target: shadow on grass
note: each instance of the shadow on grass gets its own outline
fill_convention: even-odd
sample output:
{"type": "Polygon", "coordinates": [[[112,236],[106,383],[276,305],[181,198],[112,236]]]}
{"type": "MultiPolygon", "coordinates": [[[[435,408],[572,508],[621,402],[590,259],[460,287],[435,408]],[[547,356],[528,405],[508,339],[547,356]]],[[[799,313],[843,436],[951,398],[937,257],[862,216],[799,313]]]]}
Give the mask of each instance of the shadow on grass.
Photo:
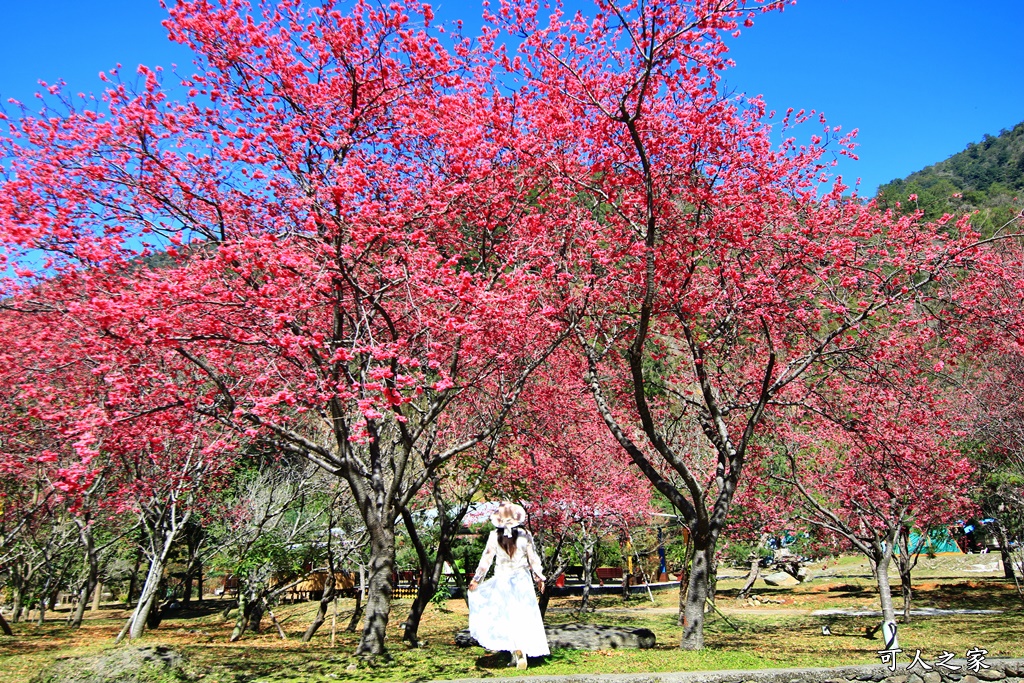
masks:
{"type": "Polygon", "coordinates": [[[870,591],[872,587],[854,584],[843,584],[835,586],[829,586],[827,590],[828,593],[834,593],[855,594],[859,595],[870,591]]]}
{"type": "Polygon", "coordinates": [[[507,667],[510,661],[510,655],[506,652],[495,652],[486,654],[476,659],[475,664],[477,668],[490,670],[497,669],[503,669],[507,667]]]}
{"type": "MultiPolygon", "coordinates": [[[[1021,610],[1024,604],[1019,596],[1013,583],[1007,579],[986,579],[986,580],[946,583],[924,582],[914,585],[914,593],[911,607],[931,607],[945,609],[988,609],[1021,610]]],[[[894,595],[898,595],[898,585],[894,589],[894,595]]]]}

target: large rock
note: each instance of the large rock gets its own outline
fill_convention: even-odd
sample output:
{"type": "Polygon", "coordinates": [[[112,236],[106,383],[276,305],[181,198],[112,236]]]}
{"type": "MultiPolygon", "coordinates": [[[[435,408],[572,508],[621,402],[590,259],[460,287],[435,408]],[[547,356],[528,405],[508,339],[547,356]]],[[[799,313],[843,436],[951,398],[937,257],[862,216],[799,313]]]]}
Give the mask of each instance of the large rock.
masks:
{"type": "Polygon", "coordinates": [[[762,577],[765,583],[770,586],[777,586],[786,587],[798,585],[800,582],[790,574],[786,572],[773,572],[762,577]]]}
{"type": "MultiPolygon", "coordinates": [[[[628,648],[638,648],[643,649],[655,647],[656,638],[653,632],[648,629],[632,629],[601,625],[575,623],[545,627],[549,647],[566,649],[597,650],[628,648]]],[[[455,641],[458,646],[465,647],[478,645],[466,629],[456,634],[455,641]]]]}
{"type": "Polygon", "coordinates": [[[142,681],[183,682],[195,680],[185,669],[185,663],[181,654],[164,645],[116,648],[90,657],[59,660],[33,677],[30,683],[134,683],[142,681]]]}
{"type": "Polygon", "coordinates": [[[657,642],[654,633],[647,628],[632,629],[600,625],[577,623],[546,627],[547,640],[551,648],[599,650],[625,648],[653,648],[657,642]]]}

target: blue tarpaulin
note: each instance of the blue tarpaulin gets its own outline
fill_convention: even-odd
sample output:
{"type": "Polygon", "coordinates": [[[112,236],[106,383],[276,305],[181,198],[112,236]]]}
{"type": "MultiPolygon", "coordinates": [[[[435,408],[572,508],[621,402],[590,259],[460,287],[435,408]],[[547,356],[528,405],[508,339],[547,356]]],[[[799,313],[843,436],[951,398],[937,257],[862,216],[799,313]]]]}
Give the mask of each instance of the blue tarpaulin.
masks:
{"type": "MultiPolygon", "coordinates": [[[[951,536],[948,530],[944,528],[930,530],[927,536],[923,538],[921,533],[915,530],[910,532],[909,541],[909,548],[912,552],[916,552],[920,548],[921,553],[941,553],[946,552],[961,553],[961,550],[951,536]]],[[[898,546],[893,550],[898,554],[899,548],[898,546]]]]}

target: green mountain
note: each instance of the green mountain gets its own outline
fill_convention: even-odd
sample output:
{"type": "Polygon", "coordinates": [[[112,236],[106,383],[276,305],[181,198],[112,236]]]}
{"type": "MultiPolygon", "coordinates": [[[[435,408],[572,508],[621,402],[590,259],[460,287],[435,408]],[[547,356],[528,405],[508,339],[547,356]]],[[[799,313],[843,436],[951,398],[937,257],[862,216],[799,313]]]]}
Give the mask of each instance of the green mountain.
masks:
{"type": "Polygon", "coordinates": [[[990,235],[1011,220],[1024,208],[1024,122],[1009,130],[1002,130],[998,136],[985,135],[981,142],[969,144],[965,150],[945,160],[879,187],[877,198],[880,206],[908,213],[917,209],[923,210],[927,220],[934,220],[947,213],[956,215],[971,212],[977,212],[972,222],[975,228],[985,236],[990,235]],[[909,196],[917,194],[916,202],[911,200],[909,196]]]}

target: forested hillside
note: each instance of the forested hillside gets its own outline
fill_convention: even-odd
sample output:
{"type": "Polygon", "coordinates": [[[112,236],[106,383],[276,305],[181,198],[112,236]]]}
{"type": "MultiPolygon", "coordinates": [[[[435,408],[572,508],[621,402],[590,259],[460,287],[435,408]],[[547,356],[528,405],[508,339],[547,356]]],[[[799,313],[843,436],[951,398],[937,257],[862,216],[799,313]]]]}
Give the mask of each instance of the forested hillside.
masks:
{"type": "Polygon", "coordinates": [[[989,234],[1004,225],[1024,207],[1024,123],[1019,123],[1011,130],[1004,130],[996,137],[986,135],[981,142],[971,144],[963,151],[902,179],[894,180],[878,189],[878,199],[883,207],[895,207],[898,202],[902,211],[907,212],[919,208],[923,210],[927,219],[937,219],[945,213],[979,212],[973,224],[984,234],[989,234]],[[913,195],[917,196],[916,202],[909,199],[913,195]]]}

